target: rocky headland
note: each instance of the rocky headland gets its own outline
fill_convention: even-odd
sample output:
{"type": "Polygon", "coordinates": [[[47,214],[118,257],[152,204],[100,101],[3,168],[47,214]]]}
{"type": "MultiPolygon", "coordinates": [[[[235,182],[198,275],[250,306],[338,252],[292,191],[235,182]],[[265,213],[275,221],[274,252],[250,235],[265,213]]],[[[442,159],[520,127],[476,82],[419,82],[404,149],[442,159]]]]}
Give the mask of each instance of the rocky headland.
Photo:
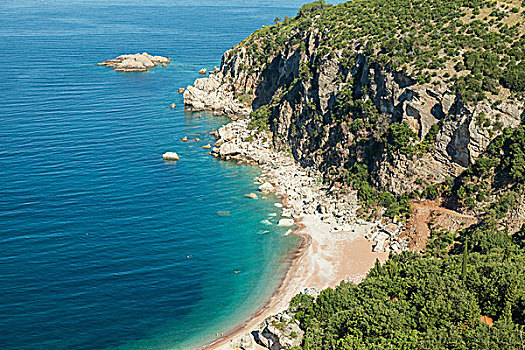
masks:
{"type": "Polygon", "coordinates": [[[115,71],[124,72],[130,72],[145,71],[158,65],[166,66],[171,61],[169,57],[157,56],[153,56],[149,54],[145,52],[141,54],[141,53],[122,55],[117,57],[113,59],[110,59],[97,64],[101,65],[115,68],[115,71]]]}
{"type": "MultiPolygon", "coordinates": [[[[518,69],[509,64],[505,71],[482,71],[481,65],[490,65],[488,60],[476,53],[476,47],[462,47],[453,52],[446,43],[463,41],[440,21],[433,24],[432,31],[439,31],[450,40],[427,39],[425,31],[406,34],[406,27],[387,29],[370,23],[367,30],[340,24],[341,18],[349,17],[348,22],[362,20],[362,6],[377,6],[375,2],[355,1],[332,7],[320,2],[304,6],[296,17],[262,28],[223,55],[220,69],[188,86],[184,92],[185,108],[231,116],[233,121],[215,132],[217,141],[211,151],[212,156],[227,160],[258,165],[262,170],[260,192],[276,194],[282,198],[283,224],[294,222],[308,246],[298,255],[275,301],[239,331],[215,343],[213,348],[284,349],[300,344],[302,332],[287,310],[291,297],[309,287],[321,289],[335,285],[342,280],[358,282],[364,278],[376,258],[385,259],[389,252],[399,253],[408,249],[423,251],[429,239],[439,242],[439,230],[455,232],[489,226],[506,234],[516,232],[525,221],[525,204],[523,160],[523,124],[525,120],[523,86],[512,80],[518,69]],[[434,58],[405,53],[420,44],[419,51],[436,50],[434,58]],[[371,242],[358,258],[354,244],[366,238],[371,242]],[[354,265],[373,256],[358,272],[343,263],[349,260],[354,265]],[[392,38],[398,36],[411,43],[402,51],[405,43],[392,38]]],[[[465,28],[480,26],[479,21],[466,5],[461,11],[444,11],[451,16],[472,16],[460,23],[465,28]]],[[[513,23],[518,13],[496,3],[492,4],[513,23]]],[[[512,36],[506,42],[519,51],[524,43],[512,36]]],[[[376,8],[370,9],[368,16],[389,16],[376,8]]],[[[425,4],[425,11],[437,11],[432,4],[425,4]]],[[[491,41],[477,32],[479,42],[491,41]]],[[[502,57],[502,67],[513,58],[502,57]]]]}

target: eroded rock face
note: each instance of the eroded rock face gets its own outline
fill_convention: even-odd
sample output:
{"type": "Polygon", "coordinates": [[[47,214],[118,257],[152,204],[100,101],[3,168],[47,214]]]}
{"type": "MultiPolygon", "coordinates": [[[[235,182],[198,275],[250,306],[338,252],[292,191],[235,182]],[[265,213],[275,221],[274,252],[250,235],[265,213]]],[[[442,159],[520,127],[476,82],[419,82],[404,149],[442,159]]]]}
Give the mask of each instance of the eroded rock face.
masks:
{"type": "Polygon", "coordinates": [[[333,51],[323,57],[319,57],[324,35],[315,29],[304,34],[305,51],[292,44],[284,44],[278,53],[268,58],[264,66],[260,66],[243,46],[230,50],[223,55],[221,67],[213,76],[198,79],[184,94],[185,103],[189,109],[206,110],[219,114],[248,116],[251,110],[271,103],[270,142],[277,150],[289,151],[300,164],[321,171],[329,180],[339,181],[345,177],[345,173],[351,165],[368,157],[356,150],[357,138],[379,139],[391,123],[405,121],[416,135],[413,145],[424,142],[432,129],[434,133],[425,152],[415,155],[391,154],[380,148],[373,153],[374,186],[396,194],[425,189],[428,185],[442,182],[448,177],[456,177],[479,157],[505,126],[516,127],[524,118],[524,102],[511,102],[504,100],[501,104],[489,99],[474,106],[465,105],[446,85],[419,84],[407,74],[388,70],[376,63],[370,63],[366,55],[358,45],[354,47],[352,65],[348,66],[342,51],[333,51]],[[356,130],[349,127],[353,120],[335,121],[334,108],[345,90],[350,88],[354,94],[363,95],[365,102],[371,101],[379,114],[374,130],[356,130]],[[301,78],[300,66],[316,61],[315,66],[310,65],[309,79],[301,78]]]}
{"type": "Polygon", "coordinates": [[[170,62],[170,58],[161,56],[153,56],[148,54],[145,52],[141,54],[140,53],[129,55],[122,55],[117,57],[113,59],[107,60],[97,64],[112,67],[114,67],[116,71],[124,72],[128,72],[145,71],[156,66],[160,64],[164,66],[170,62]]]}
{"type": "Polygon", "coordinates": [[[223,74],[220,72],[207,77],[197,79],[194,84],[187,87],[184,93],[184,102],[188,109],[195,110],[211,111],[216,114],[221,114],[241,116],[250,114],[251,109],[236,100],[234,94],[223,81],[223,74]]]}

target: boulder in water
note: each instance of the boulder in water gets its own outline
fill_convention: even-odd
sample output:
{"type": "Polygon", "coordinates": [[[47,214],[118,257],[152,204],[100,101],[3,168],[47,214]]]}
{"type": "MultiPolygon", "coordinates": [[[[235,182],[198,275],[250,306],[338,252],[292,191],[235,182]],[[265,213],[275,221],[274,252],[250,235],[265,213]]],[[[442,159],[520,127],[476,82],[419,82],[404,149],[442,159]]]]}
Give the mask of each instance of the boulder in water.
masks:
{"type": "Polygon", "coordinates": [[[115,58],[104,61],[97,64],[115,68],[116,71],[123,72],[128,72],[145,71],[158,65],[166,66],[170,61],[170,57],[157,56],[153,56],[148,54],[145,52],[141,54],[140,53],[128,55],[122,55],[115,58]]]}
{"type": "Polygon", "coordinates": [[[294,224],[294,219],[286,218],[282,218],[284,219],[280,219],[278,223],[278,226],[293,226],[294,224]]]}
{"type": "Polygon", "coordinates": [[[165,160],[169,160],[178,161],[180,158],[176,152],[165,152],[162,156],[163,159],[165,160]]]}
{"type": "Polygon", "coordinates": [[[267,182],[266,182],[259,186],[259,190],[264,193],[270,193],[274,192],[274,187],[271,183],[267,182]]]}

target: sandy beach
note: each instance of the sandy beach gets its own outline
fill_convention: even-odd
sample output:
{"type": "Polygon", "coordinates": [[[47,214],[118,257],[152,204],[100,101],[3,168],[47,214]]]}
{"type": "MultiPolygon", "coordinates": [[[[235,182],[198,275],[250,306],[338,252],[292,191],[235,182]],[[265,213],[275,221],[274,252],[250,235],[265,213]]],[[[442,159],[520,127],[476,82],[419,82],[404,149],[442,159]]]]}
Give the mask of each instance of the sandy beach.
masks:
{"type": "Polygon", "coordinates": [[[330,226],[322,222],[316,217],[312,215],[303,218],[294,233],[302,237],[303,242],[294,254],[292,263],[283,281],[268,303],[245,323],[202,349],[229,350],[233,349],[231,342],[237,338],[256,329],[260,323],[269,316],[285,310],[293,297],[307,287],[313,287],[321,290],[329,287],[334,288],[343,280],[355,282],[361,281],[372,267],[377,259],[383,262],[388,258],[388,253],[378,253],[372,252],[372,243],[364,238],[365,233],[372,228],[370,224],[356,224],[355,232],[348,232],[342,231],[335,233],[330,233],[330,226]]]}

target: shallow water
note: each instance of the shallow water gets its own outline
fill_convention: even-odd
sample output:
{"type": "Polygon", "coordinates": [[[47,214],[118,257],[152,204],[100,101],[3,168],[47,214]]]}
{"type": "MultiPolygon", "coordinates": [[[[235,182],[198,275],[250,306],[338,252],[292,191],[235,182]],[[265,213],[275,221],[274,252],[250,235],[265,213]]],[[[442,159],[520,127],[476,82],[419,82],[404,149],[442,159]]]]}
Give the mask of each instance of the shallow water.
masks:
{"type": "Polygon", "coordinates": [[[267,224],[264,219],[276,224],[275,198],[248,199],[243,194],[256,191],[258,185],[253,180],[259,169],[214,160],[201,146],[213,141],[208,132],[228,121],[224,118],[184,112],[178,88],[192,83],[200,68],[219,65],[222,53],[261,25],[271,23],[276,16],[295,15],[300,1],[260,1],[256,7],[249,1],[210,2],[198,0],[190,3],[158,0],[148,3],[129,1],[7,1],[0,2],[0,44],[2,102],[0,106],[0,277],[0,346],[4,349],[189,349],[213,339],[216,332],[225,332],[258,309],[276,288],[285,270],[288,253],[297,245],[297,238],[284,235],[286,229],[267,224]],[[172,63],[166,68],[157,67],[146,73],[120,73],[93,64],[123,53],[145,52],[172,57],[172,63]],[[162,162],[161,153],[175,150],[182,157],[178,163],[162,162]],[[181,137],[200,138],[200,142],[181,143],[181,137]],[[179,106],[173,111],[168,106],[174,101],[179,106]]]}

